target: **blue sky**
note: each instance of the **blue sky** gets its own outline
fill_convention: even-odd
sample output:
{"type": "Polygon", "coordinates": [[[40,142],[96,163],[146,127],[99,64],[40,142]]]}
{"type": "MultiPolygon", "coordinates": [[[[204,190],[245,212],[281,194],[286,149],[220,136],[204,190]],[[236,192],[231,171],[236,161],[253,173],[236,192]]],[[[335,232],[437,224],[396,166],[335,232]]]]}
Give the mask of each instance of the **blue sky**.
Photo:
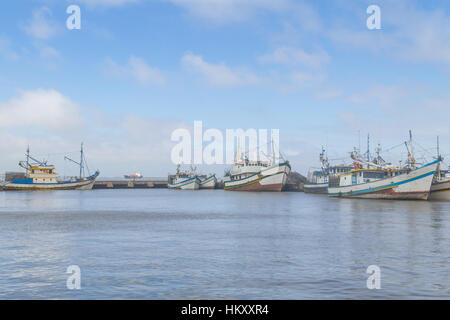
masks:
{"type": "MultiPolygon", "coordinates": [[[[85,142],[90,162],[107,176],[120,175],[129,171],[140,171],[149,176],[161,176],[174,169],[170,159],[170,134],[175,128],[192,126],[194,120],[202,120],[206,128],[280,128],[281,148],[299,172],[305,173],[310,166],[316,166],[321,146],[326,145],[332,158],[343,158],[358,142],[358,130],[363,137],[370,132],[374,146],[378,141],[386,148],[402,143],[411,128],[421,145],[432,154],[437,134],[441,136],[443,153],[450,153],[449,103],[450,93],[450,4],[446,1],[358,1],[328,0],[323,1],[265,0],[85,0],[81,1],[32,0],[3,2],[0,14],[0,153],[0,171],[14,170],[28,143],[37,154],[63,165],[58,154],[77,149],[80,141],[85,142]],[[81,30],[66,30],[67,6],[77,4],[81,9],[81,30]],[[381,7],[381,30],[367,30],[367,7],[373,3],[381,7]]],[[[407,151],[400,149],[385,156],[396,160],[407,151]]]]}

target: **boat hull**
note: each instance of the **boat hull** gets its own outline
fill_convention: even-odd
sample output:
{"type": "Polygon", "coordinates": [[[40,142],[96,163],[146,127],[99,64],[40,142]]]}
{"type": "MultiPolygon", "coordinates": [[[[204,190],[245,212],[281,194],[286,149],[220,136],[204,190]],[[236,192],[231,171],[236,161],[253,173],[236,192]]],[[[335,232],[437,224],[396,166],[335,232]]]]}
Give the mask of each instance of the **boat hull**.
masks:
{"type": "Polygon", "coordinates": [[[328,184],[329,183],[317,184],[309,183],[311,184],[304,184],[304,191],[305,193],[322,194],[327,194],[328,184]]]}
{"type": "Polygon", "coordinates": [[[194,177],[192,178],[190,178],[183,181],[175,184],[170,184],[169,182],[168,187],[169,189],[188,190],[198,190],[200,187],[200,182],[198,178],[194,177]]]}
{"type": "Polygon", "coordinates": [[[215,189],[215,188],[217,181],[217,180],[215,176],[212,176],[200,182],[199,187],[201,189],[215,189]]]}
{"type": "Polygon", "coordinates": [[[446,181],[445,181],[434,183],[431,187],[431,191],[429,200],[436,201],[450,201],[450,180],[446,181]]]}
{"type": "Polygon", "coordinates": [[[281,192],[287,181],[287,178],[291,170],[289,164],[282,164],[279,166],[275,166],[262,171],[261,172],[242,179],[236,180],[232,180],[224,181],[224,189],[230,191],[256,191],[277,192],[281,192]]]}
{"type": "Polygon", "coordinates": [[[328,196],[333,197],[357,198],[370,199],[410,200],[428,200],[430,192],[432,181],[439,164],[440,162],[436,161],[422,167],[407,173],[396,176],[367,183],[340,187],[328,187],[328,196]]]}

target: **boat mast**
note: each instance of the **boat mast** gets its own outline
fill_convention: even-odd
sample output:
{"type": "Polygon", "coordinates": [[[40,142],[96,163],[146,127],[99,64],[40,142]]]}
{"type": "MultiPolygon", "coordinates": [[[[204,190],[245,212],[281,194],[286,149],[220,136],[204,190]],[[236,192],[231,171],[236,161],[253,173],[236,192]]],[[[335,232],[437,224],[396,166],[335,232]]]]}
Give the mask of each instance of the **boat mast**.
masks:
{"type": "Polygon", "coordinates": [[[411,159],[412,169],[415,169],[415,158],[413,142],[412,132],[413,131],[409,130],[410,139],[409,143],[410,145],[411,159]]]}
{"type": "Polygon", "coordinates": [[[28,176],[29,172],[29,157],[30,159],[29,144],[27,148],[26,159],[26,176],[28,176]]]}
{"type": "Polygon", "coordinates": [[[80,158],[80,179],[82,178],[83,164],[84,155],[83,148],[83,142],[81,143],[80,158]]]}
{"type": "MultiPolygon", "coordinates": [[[[368,134],[367,141],[367,162],[370,163],[370,134],[368,134]]],[[[368,167],[369,168],[370,168],[369,164],[368,167]]]]}
{"type": "Polygon", "coordinates": [[[271,137],[271,143],[272,159],[272,165],[276,164],[275,163],[275,151],[274,146],[273,137],[271,137]]]}
{"type": "Polygon", "coordinates": [[[329,172],[329,165],[328,156],[326,152],[326,151],[322,145],[322,151],[320,155],[320,159],[322,166],[322,171],[326,173],[327,175],[329,172]]]}
{"type": "Polygon", "coordinates": [[[236,162],[239,162],[240,160],[240,137],[238,137],[237,140],[238,143],[236,157],[236,162]]]}
{"type": "Polygon", "coordinates": [[[361,153],[361,132],[362,131],[358,130],[358,143],[359,141],[358,153],[361,153]]]}
{"type": "Polygon", "coordinates": [[[439,136],[437,136],[437,158],[440,159],[440,145],[439,136]]]}

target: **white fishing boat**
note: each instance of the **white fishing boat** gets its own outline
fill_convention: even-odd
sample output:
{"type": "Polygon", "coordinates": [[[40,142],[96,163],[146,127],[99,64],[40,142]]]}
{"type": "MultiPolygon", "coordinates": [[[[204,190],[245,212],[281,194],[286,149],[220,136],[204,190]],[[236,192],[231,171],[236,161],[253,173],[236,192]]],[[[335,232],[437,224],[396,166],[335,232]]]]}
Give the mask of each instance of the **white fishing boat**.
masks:
{"type": "Polygon", "coordinates": [[[328,185],[328,175],[325,171],[321,170],[315,170],[317,171],[310,172],[308,175],[308,179],[307,183],[304,184],[304,192],[306,193],[325,194],[327,193],[328,185]]]}
{"type": "Polygon", "coordinates": [[[436,201],[450,201],[450,178],[447,178],[447,179],[434,182],[431,187],[431,192],[429,200],[436,201]]]}
{"type": "Polygon", "coordinates": [[[353,151],[352,158],[359,167],[346,174],[340,175],[335,183],[330,182],[328,189],[328,196],[333,197],[360,198],[373,199],[416,200],[428,200],[430,193],[431,185],[436,172],[439,168],[440,159],[434,161],[417,168],[413,152],[411,135],[410,144],[410,150],[408,156],[408,166],[404,168],[396,168],[389,164],[385,164],[362,159],[353,151]],[[362,168],[363,165],[367,165],[366,169],[362,168]]]}
{"type": "MultiPolygon", "coordinates": [[[[450,201],[450,178],[448,175],[450,171],[448,170],[438,170],[433,180],[431,188],[431,192],[429,200],[434,201],[450,201]]],[[[440,153],[439,137],[437,137],[437,157],[443,162],[444,160],[440,153]]]]}
{"type": "Polygon", "coordinates": [[[290,163],[286,161],[279,164],[271,164],[267,162],[243,160],[245,161],[238,162],[234,164],[232,169],[224,178],[224,189],[232,191],[268,191],[281,192],[286,183],[288,176],[291,170],[290,163]]]}
{"type": "Polygon", "coordinates": [[[427,200],[429,196],[433,177],[439,165],[439,161],[434,161],[419,168],[405,172],[395,170],[377,169],[357,169],[340,176],[339,186],[334,186],[330,185],[328,188],[328,196],[333,197],[362,198],[377,199],[414,200],[427,200]]]}
{"type": "Polygon", "coordinates": [[[30,155],[29,148],[27,150],[26,157],[26,161],[22,161],[18,164],[27,171],[25,173],[21,178],[16,178],[11,181],[5,181],[1,187],[2,190],[7,191],[26,191],[59,190],[91,190],[99,173],[98,169],[94,174],[87,177],[83,177],[85,162],[82,145],[81,150],[81,159],[79,163],[66,157],[70,161],[74,162],[80,166],[80,176],[60,181],[55,170],[55,166],[49,164],[45,161],[41,161],[37,160],[30,155]]]}
{"type": "Polygon", "coordinates": [[[240,155],[238,151],[238,157],[230,170],[226,172],[223,181],[225,190],[234,191],[267,191],[278,192],[282,191],[287,181],[288,176],[292,170],[288,160],[284,160],[280,161],[280,155],[276,156],[274,150],[274,146],[272,141],[272,157],[266,161],[258,160],[249,160],[247,156],[240,155]]]}
{"type": "Polygon", "coordinates": [[[322,147],[322,151],[320,155],[320,159],[322,166],[319,170],[310,171],[308,174],[308,179],[304,186],[304,192],[307,193],[323,194],[327,194],[327,191],[330,177],[334,177],[340,174],[346,173],[355,168],[353,166],[339,165],[331,166],[329,162],[324,149],[322,147]]]}
{"type": "MultiPolygon", "coordinates": [[[[431,188],[431,192],[429,200],[436,201],[450,201],[450,179],[448,176],[449,170],[438,170],[433,180],[431,188]]],[[[439,143],[438,146],[438,159],[443,160],[439,153],[439,143]]]]}
{"type": "Polygon", "coordinates": [[[213,175],[206,176],[208,175],[200,175],[196,176],[198,177],[200,181],[199,188],[202,189],[215,189],[217,183],[217,179],[215,175],[213,173],[213,175]]]}
{"type": "Polygon", "coordinates": [[[192,190],[198,190],[200,187],[200,180],[197,176],[192,170],[189,172],[180,170],[180,166],[178,165],[177,167],[177,171],[175,175],[169,175],[168,180],[168,187],[169,189],[192,190]]]}

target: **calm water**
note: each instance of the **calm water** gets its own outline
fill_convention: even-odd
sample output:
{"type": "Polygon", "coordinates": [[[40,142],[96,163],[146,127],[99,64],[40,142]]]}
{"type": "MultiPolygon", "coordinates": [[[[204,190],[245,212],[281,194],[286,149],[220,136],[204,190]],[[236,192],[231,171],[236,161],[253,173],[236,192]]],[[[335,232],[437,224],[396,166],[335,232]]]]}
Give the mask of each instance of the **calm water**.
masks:
{"type": "Polygon", "coordinates": [[[279,193],[267,194],[214,191],[177,191],[161,189],[107,190],[30,193],[0,192],[0,299],[19,299],[111,299],[243,299],[430,298],[450,298],[450,203],[380,201],[337,199],[299,193],[279,193]],[[381,290],[366,289],[366,267],[377,264],[381,269],[381,290]],[[78,265],[81,269],[81,290],[67,290],[66,285],[68,265],[78,265]]]}

